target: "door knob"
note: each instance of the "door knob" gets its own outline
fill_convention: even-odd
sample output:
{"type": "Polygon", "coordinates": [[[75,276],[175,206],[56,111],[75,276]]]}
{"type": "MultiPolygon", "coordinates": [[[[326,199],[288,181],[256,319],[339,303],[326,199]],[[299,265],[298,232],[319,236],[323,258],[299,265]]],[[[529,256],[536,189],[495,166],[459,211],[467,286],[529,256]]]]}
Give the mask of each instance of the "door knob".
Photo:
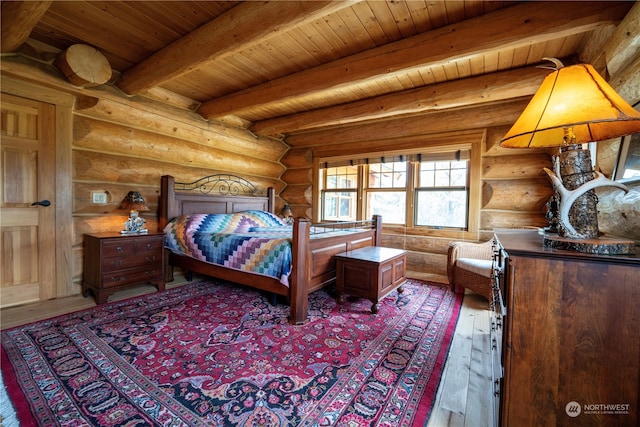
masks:
{"type": "Polygon", "coordinates": [[[46,200],[37,201],[32,203],[31,206],[39,205],[40,206],[47,207],[51,205],[51,203],[50,201],[45,199],[46,200]]]}

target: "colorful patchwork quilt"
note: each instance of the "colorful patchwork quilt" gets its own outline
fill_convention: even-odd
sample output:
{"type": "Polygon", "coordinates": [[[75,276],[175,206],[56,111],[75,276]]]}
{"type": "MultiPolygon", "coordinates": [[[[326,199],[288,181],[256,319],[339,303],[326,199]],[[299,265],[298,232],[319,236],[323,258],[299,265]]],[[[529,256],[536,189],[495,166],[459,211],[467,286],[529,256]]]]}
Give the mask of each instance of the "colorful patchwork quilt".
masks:
{"type": "Polygon", "coordinates": [[[275,215],[264,211],[254,210],[228,214],[191,214],[178,217],[170,221],[165,228],[165,246],[173,252],[217,265],[276,278],[285,286],[289,286],[289,278],[292,268],[292,253],[291,244],[292,228],[275,215]]]}

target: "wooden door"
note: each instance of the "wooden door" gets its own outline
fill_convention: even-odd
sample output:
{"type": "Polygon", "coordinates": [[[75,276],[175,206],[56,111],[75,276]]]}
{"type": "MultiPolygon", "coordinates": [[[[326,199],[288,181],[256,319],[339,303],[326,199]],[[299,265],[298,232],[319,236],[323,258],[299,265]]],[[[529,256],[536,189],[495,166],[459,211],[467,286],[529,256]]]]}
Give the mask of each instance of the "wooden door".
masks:
{"type": "Polygon", "coordinates": [[[56,294],[55,223],[55,106],[2,93],[0,139],[1,162],[0,167],[0,306],[5,307],[54,298],[56,294]]]}

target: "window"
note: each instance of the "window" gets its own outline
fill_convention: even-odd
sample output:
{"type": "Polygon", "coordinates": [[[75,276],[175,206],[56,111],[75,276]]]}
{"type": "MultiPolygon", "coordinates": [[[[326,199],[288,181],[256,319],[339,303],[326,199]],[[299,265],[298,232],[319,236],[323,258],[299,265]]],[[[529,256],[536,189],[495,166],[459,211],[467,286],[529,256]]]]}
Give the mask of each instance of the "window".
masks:
{"type": "Polygon", "coordinates": [[[322,197],[322,219],[329,221],[352,221],[357,219],[357,206],[356,202],[357,192],[357,167],[351,166],[340,167],[321,169],[322,197]]]}
{"type": "Polygon", "coordinates": [[[366,217],[369,218],[376,214],[382,215],[384,222],[395,224],[404,224],[406,216],[407,163],[408,162],[391,162],[387,163],[379,163],[368,165],[367,176],[368,176],[366,188],[366,217]]]}
{"type": "Polygon", "coordinates": [[[468,201],[467,180],[467,161],[424,161],[419,164],[418,184],[416,190],[415,226],[421,226],[466,228],[467,224],[468,201]]]}
{"type": "Polygon", "coordinates": [[[382,215],[385,224],[417,227],[467,229],[469,214],[469,150],[455,152],[415,154],[382,158],[372,159],[349,160],[350,166],[331,166],[331,162],[324,163],[325,168],[320,168],[320,220],[325,221],[339,221],[371,218],[375,214],[382,215]]]}

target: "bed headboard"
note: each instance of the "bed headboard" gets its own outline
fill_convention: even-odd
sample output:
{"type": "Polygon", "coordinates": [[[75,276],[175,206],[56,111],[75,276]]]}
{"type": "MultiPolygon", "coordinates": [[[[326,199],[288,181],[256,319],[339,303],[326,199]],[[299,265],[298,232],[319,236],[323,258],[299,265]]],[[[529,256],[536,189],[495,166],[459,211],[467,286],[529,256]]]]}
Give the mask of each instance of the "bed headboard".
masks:
{"type": "Polygon", "coordinates": [[[171,219],[184,214],[201,213],[231,213],[248,210],[262,210],[274,213],[275,205],[275,190],[271,186],[265,191],[261,191],[248,181],[240,177],[227,174],[214,174],[190,183],[177,183],[172,176],[166,175],[161,177],[161,192],[159,202],[159,218],[158,223],[159,231],[163,230],[166,225],[171,219]]]}

